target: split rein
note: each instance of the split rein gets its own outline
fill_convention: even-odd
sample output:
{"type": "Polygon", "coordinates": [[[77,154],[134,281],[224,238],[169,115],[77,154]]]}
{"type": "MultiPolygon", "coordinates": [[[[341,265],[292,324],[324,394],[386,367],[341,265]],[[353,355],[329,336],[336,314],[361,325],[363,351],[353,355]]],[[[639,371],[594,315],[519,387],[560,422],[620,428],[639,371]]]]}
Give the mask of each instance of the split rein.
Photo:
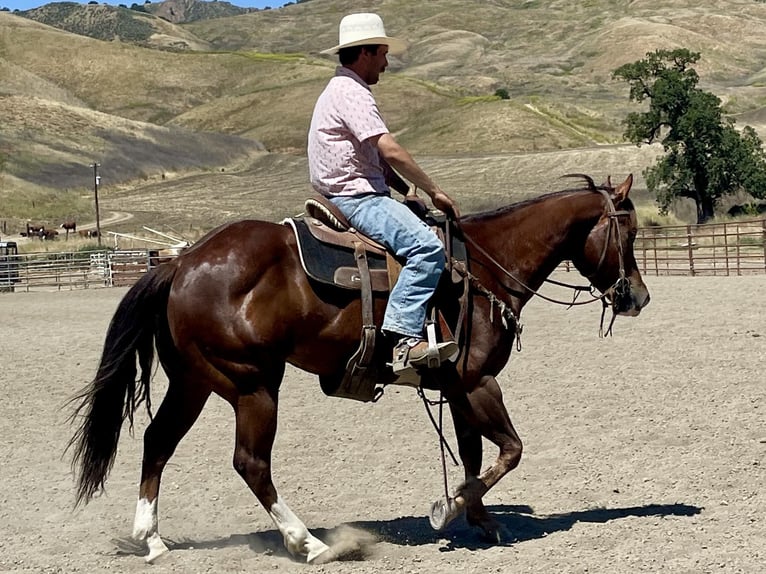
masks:
{"type": "MultiPolygon", "coordinates": [[[[554,304],[572,307],[601,301],[603,306],[599,336],[611,335],[616,313],[613,314],[605,334],[603,327],[606,310],[608,306],[607,298],[612,292],[612,306],[616,307],[616,302],[630,293],[630,284],[625,275],[624,259],[619,227],[616,223],[617,218],[629,215],[626,210],[617,211],[611,198],[605,190],[597,189],[605,198],[608,210],[606,237],[596,269],[585,277],[589,280],[596,275],[605,261],[608,247],[614,235],[617,247],[619,264],[619,276],[616,282],[600,296],[595,293],[595,287],[592,283],[587,287],[568,284],[546,278],[544,282],[575,290],[572,301],[563,301],[549,297],[532,288],[507,269],[453,221],[448,222],[447,229],[452,225],[456,226],[464,239],[491,263],[499,271],[532,295],[554,304]],[[586,301],[578,301],[579,294],[586,291],[594,298],[586,301]]],[[[517,350],[521,350],[520,334],[521,326],[517,317],[510,306],[483,285],[468,269],[465,263],[450,257],[450,265],[474,290],[488,299],[490,303],[490,321],[493,321],[495,304],[499,308],[503,324],[507,329],[509,319],[517,326],[517,350]]],[[[461,319],[458,323],[458,330],[462,324],[463,309],[461,305],[461,319]]]]}

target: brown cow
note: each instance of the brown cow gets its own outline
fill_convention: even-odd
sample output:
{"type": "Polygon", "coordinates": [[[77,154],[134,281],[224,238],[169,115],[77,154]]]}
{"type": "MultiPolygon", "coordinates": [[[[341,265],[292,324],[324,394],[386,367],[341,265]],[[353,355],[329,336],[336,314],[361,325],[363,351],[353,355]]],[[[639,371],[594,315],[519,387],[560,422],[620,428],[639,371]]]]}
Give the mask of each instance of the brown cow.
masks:
{"type": "Polygon", "coordinates": [[[76,229],[77,225],[75,220],[68,220],[66,221],[60,225],[60,229],[61,228],[66,230],[66,240],[68,240],[68,236],[70,231],[74,232],[78,229],[76,229]]]}
{"type": "Polygon", "coordinates": [[[30,237],[39,236],[40,232],[44,231],[45,227],[44,224],[33,224],[28,221],[26,224],[26,233],[20,234],[23,236],[30,237]]]}

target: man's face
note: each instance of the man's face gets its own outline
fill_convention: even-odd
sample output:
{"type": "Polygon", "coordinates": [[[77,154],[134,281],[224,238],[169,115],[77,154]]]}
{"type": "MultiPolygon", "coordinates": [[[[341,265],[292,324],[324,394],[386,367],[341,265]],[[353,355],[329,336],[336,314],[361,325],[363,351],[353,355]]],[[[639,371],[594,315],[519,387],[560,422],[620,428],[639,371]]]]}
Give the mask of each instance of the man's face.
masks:
{"type": "Polygon", "coordinates": [[[387,56],[388,50],[388,45],[379,45],[376,53],[363,52],[363,53],[367,59],[366,72],[367,77],[364,79],[368,85],[372,85],[378,82],[380,74],[384,72],[388,64],[387,56]]]}

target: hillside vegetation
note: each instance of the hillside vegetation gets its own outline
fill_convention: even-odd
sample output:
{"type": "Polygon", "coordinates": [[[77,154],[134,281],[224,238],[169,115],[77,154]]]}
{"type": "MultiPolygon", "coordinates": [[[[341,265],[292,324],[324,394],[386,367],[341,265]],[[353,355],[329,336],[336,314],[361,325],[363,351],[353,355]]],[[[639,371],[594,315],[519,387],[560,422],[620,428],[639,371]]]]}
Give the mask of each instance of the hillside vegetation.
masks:
{"type": "MultiPolygon", "coordinates": [[[[28,13],[0,12],[0,220],[89,214],[90,162],[102,163],[105,205],[131,206],[131,192],[141,197],[141,186],[150,185],[149,197],[160,198],[189,186],[198,197],[206,188],[226,197],[228,184],[237,179],[237,189],[279,197],[288,182],[292,193],[305,194],[304,141],[313,104],[337,64],[318,51],[337,43],[337,23],[347,12],[369,10],[382,14],[390,34],[405,38],[411,49],[400,59],[395,59],[374,90],[391,129],[440,179],[446,188],[483,206],[524,195],[531,189],[548,189],[565,164],[599,178],[639,171],[656,156],[657,149],[620,148],[623,117],[636,108],[627,99],[627,87],[611,79],[612,70],[658,48],[684,47],[701,52],[700,86],[720,96],[735,119],[766,134],[766,4],[754,1],[716,0],[701,3],[679,0],[591,0],[587,2],[524,0],[432,0],[423,3],[398,0],[313,0],[273,10],[251,11],[226,17],[225,2],[216,7],[190,0],[151,3],[151,15],[113,6],[54,3],[28,13]],[[281,180],[262,171],[290,165],[281,180]],[[500,88],[508,90],[508,100],[492,96],[500,88]],[[131,37],[127,29],[144,30],[131,37]]],[[[213,206],[199,210],[209,220],[236,216],[234,208],[212,216],[213,206]]],[[[163,201],[165,210],[173,210],[182,200],[163,201]]]]}

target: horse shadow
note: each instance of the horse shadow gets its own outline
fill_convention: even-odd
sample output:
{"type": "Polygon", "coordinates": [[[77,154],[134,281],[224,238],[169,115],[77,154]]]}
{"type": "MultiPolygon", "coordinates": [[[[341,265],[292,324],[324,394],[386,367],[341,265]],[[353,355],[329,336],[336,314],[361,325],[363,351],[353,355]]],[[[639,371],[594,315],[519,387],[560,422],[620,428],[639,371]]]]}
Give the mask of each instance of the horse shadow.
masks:
{"type": "Polygon", "coordinates": [[[677,503],[673,504],[654,504],[621,508],[596,508],[551,515],[537,516],[531,507],[524,505],[487,505],[488,510],[506,532],[503,542],[489,540],[462,518],[440,533],[434,531],[425,517],[403,517],[386,521],[370,521],[356,522],[349,525],[375,534],[379,540],[405,546],[414,546],[441,543],[440,551],[445,552],[461,549],[477,550],[499,546],[508,546],[545,537],[553,533],[570,530],[576,523],[603,523],[627,517],[642,517],[691,516],[701,513],[702,507],[677,503]]]}
{"type": "MultiPolygon", "coordinates": [[[[346,547],[353,541],[352,550],[338,558],[344,560],[363,560],[370,554],[375,542],[385,542],[402,546],[416,546],[439,544],[439,551],[448,552],[460,549],[478,550],[501,546],[510,546],[528,541],[542,538],[554,533],[568,531],[577,523],[605,523],[627,517],[646,517],[693,516],[701,513],[704,507],[676,503],[672,504],[655,504],[618,508],[597,508],[550,515],[537,516],[531,507],[524,505],[496,505],[486,507],[506,532],[505,540],[500,543],[488,540],[462,518],[457,520],[444,531],[436,532],[431,528],[427,517],[407,516],[386,520],[357,521],[340,525],[334,528],[313,528],[312,533],[333,547],[342,543],[346,547]]],[[[293,559],[282,544],[282,536],[276,529],[260,532],[234,535],[224,538],[208,540],[164,540],[170,550],[216,549],[224,547],[248,545],[253,552],[293,559]]],[[[129,539],[119,539],[112,541],[117,545],[117,554],[144,555],[145,549],[129,539]]]]}

